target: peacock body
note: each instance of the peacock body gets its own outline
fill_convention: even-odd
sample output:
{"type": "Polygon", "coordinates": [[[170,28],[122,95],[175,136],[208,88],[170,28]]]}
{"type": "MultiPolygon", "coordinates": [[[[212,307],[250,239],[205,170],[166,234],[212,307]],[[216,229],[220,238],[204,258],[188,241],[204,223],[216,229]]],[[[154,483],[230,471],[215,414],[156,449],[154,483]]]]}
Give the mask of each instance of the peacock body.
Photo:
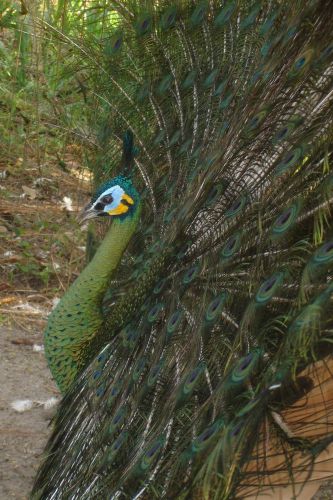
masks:
{"type": "Polygon", "coordinates": [[[91,109],[91,127],[96,129],[95,179],[103,180],[82,218],[111,219],[111,225],[96,254],[50,316],[45,336],[45,348],[51,371],[64,395],[34,488],[33,498],[51,499],[130,498],[247,498],[278,486],[292,484],[294,497],[300,492],[298,485],[314,476],[319,462],[323,478],[331,474],[323,471],[323,455],[333,440],[333,399],[330,367],[333,337],[332,296],[333,249],[331,207],[333,199],[333,175],[330,170],[333,129],[333,13],[330,0],[287,1],[183,1],[175,2],[110,1],[113,8],[113,27],[97,41],[88,38],[72,44],[83,54],[80,71],[85,75],[91,109]]]}

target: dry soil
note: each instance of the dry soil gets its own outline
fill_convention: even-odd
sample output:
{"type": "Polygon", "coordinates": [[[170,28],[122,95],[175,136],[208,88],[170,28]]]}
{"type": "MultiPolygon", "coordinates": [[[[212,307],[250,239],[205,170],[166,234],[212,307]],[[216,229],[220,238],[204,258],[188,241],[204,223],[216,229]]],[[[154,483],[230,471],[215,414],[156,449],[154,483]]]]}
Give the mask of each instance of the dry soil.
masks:
{"type": "Polygon", "coordinates": [[[48,426],[53,410],[45,410],[41,405],[19,414],[11,408],[11,403],[16,400],[27,399],[41,401],[58,396],[58,392],[48,370],[43,352],[34,352],[32,345],[16,344],[12,342],[34,342],[39,345],[43,342],[41,333],[28,333],[0,326],[0,500],[23,500],[28,499],[34,476],[49,432],[48,426]]]}

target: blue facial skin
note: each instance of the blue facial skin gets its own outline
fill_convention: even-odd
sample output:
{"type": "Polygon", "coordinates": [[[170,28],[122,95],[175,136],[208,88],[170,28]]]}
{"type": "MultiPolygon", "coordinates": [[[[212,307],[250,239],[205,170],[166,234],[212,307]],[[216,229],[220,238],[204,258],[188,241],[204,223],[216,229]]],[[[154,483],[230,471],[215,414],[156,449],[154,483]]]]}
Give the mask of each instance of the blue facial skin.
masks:
{"type": "Polygon", "coordinates": [[[99,196],[94,204],[95,206],[99,203],[100,203],[103,197],[109,194],[112,195],[113,200],[111,203],[104,205],[103,211],[107,213],[117,208],[121,202],[123,194],[125,193],[124,189],[123,189],[118,185],[111,187],[102,192],[103,193],[99,196]]]}

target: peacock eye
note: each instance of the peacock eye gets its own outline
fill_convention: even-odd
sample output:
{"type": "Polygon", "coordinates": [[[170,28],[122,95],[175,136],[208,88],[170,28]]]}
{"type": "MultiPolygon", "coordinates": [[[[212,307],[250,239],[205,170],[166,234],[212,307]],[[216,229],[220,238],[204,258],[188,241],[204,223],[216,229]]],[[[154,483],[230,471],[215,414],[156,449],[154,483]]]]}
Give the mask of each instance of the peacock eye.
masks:
{"type": "Polygon", "coordinates": [[[113,202],[113,198],[111,194],[107,194],[109,195],[106,195],[101,199],[102,203],[107,204],[111,204],[113,202]]]}

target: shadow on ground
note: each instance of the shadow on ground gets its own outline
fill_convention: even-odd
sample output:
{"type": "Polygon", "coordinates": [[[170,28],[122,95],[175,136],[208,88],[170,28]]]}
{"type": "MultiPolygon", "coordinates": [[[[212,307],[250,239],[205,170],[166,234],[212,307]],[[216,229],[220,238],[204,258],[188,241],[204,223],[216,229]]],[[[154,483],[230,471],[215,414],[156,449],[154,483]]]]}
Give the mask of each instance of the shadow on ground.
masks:
{"type": "Polygon", "coordinates": [[[30,410],[20,413],[11,408],[11,403],[16,400],[22,400],[45,401],[59,395],[48,369],[43,352],[33,351],[33,343],[39,345],[43,342],[41,333],[29,333],[2,327],[0,327],[0,477],[0,500],[23,500],[28,499],[32,484],[49,431],[48,426],[53,409],[47,410],[36,402],[30,410]]]}

